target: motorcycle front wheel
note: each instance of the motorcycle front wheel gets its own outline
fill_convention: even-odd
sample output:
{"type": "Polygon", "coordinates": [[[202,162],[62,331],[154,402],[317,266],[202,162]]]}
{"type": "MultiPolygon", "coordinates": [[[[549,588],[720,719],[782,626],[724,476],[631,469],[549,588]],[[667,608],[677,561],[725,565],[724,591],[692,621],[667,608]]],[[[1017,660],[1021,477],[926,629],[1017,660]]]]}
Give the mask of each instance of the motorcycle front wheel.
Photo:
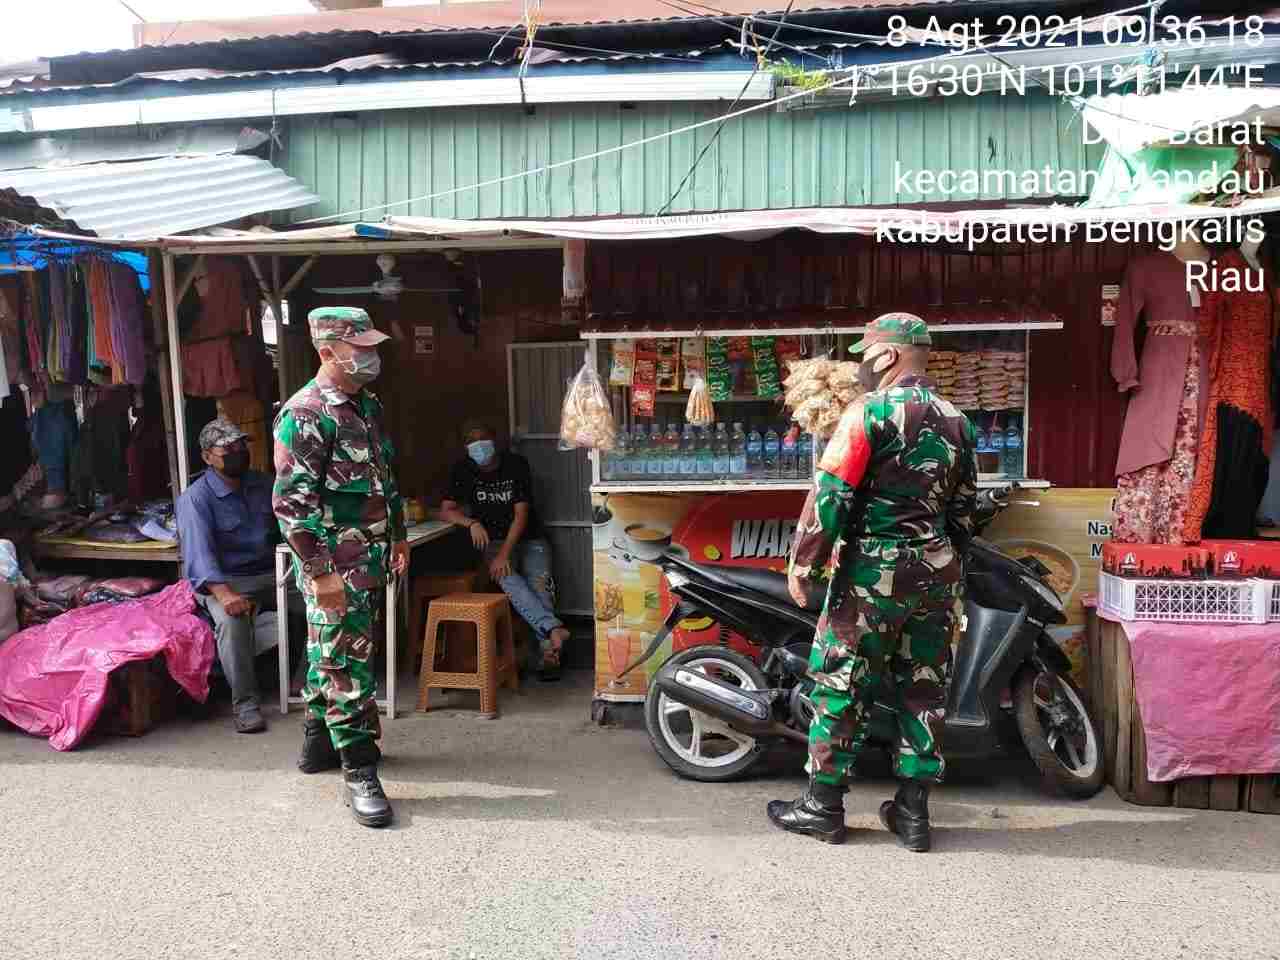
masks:
{"type": "Polygon", "coordinates": [[[1040,773],[1043,782],[1048,789],[1076,799],[1086,799],[1095,795],[1102,787],[1105,772],[1097,729],[1085,706],[1078,690],[1070,678],[1052,671],[1027,668],[1016,677],[1013,696],[1017,726],[1024,745],[1040,773]]]}
{"type": "MultiPolygon", "coordinates": [[[[676,701],[651,684],[646,698],[645,711],[646,729],[656,752],[673,771],[685,778],[706,782],[723,782],[740,778],[764,757],[764,744],[755,738],[732,729],[724,722],[676,701]]],[[[703,673],[718,681],[733,684],[747,690],[767,689],[767,679],[752,660],[727,648],[716,646],[699,646],[674,655],[667,663],[703,673]]]]}

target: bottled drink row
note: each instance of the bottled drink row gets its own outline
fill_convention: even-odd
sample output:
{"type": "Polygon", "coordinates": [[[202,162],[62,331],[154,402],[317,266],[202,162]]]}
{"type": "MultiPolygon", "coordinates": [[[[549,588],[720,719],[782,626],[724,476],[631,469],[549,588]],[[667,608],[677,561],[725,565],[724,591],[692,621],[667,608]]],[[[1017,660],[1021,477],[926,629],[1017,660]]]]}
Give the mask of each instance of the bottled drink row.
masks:
{"type": "Polygon", "coordinates": [[[812,473],[813,439],[796,424],[753,424],[749,431],[743,421],[732,424],[716,423],[714,428],[672,422],[665,425],[655,422],[650,425],[637,424],[631,429],[621,428],[618,433],[615,449],[606,455],[603,466],[604,480],[665,481],[725,481],[806,480],[812,473]]]}
{"type": "Polygon", "coordinates": [[[1020,423],[1016,414],[1009,413],[1003,420],[999,414],[989,419],[973,413],[976,433],[976,452],[978,456],[980,472],[1001,473],[1010,479],[1021,479],[1023,472],[1023,437],[1020,423]]]}

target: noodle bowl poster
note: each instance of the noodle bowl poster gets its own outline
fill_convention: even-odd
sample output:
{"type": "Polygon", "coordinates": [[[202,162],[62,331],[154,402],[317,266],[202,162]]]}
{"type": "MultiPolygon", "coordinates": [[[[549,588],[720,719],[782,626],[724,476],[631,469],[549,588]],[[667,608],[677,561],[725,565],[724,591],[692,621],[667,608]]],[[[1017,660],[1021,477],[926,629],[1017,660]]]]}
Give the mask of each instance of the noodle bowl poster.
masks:
{"type": "MultiPolygon", "coordinates": [[[[657,654],[616,685],[615,678],[652,640],[675,603],[654,560],[669,551],[696,562],[785,572],[794,529],[806,495],[800,491],[762,491],[758,492],[656,495],[644,494],[593,495],[593,588],[595,612],[595,698],[618,702],[643,700],[650,675],[670,654],[694,646],[722,642],[720,626],[704,620],[683,621],[657,654]]],[[[993,523],[985,535],[1017,557],[1034,556],[1052,570],[1050,579],[1067,604],[1070,624],[1053,632],[1077,667],[1077,679],[1083,681],[1083,595],[1096,589],[1099,550],[1109,531],[1112,490],[1077,490],[1019,491],[1013,505],[993,523]]],[[[749,656],[759,653],[744,638],[726,631],[723,640],[749,656]]]]}

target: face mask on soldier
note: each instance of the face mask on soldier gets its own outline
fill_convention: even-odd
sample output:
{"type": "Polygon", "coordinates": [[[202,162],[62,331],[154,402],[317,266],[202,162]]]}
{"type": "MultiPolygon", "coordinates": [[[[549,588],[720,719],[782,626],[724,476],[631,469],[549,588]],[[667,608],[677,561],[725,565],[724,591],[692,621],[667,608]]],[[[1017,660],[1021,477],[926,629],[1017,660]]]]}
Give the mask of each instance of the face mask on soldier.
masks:
{"type": "Polygon", "coordinates": [[[897,362],[897,352],[886,346],[873,346],[864,357],[857,370],[857,378],[864,391],[869,392],[876,390],[879,386],[884,376],[897,362]]]}
{"type": "Polygon", "coordinates": [[[352,357],[344,359],[333,356],[334,363],[348,376],[358,384],[367,384],[377,378],[380,373],[381,366],[379,353],[375,350],[363,350],[352,357]]]}

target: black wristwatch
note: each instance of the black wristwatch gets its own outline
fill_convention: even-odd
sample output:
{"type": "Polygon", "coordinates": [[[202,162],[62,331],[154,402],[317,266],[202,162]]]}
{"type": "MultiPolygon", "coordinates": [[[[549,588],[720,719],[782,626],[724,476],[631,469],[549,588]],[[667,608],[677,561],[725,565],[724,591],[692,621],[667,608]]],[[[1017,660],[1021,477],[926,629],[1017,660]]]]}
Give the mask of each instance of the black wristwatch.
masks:
{"type": "Polygon", "coordinates": [[[332,558],[325,558],[321,559],[314,559],[306,561],[302,565],[303,573],[310,579],[315,579],[335,572],[335,566],[332,558]]]}

